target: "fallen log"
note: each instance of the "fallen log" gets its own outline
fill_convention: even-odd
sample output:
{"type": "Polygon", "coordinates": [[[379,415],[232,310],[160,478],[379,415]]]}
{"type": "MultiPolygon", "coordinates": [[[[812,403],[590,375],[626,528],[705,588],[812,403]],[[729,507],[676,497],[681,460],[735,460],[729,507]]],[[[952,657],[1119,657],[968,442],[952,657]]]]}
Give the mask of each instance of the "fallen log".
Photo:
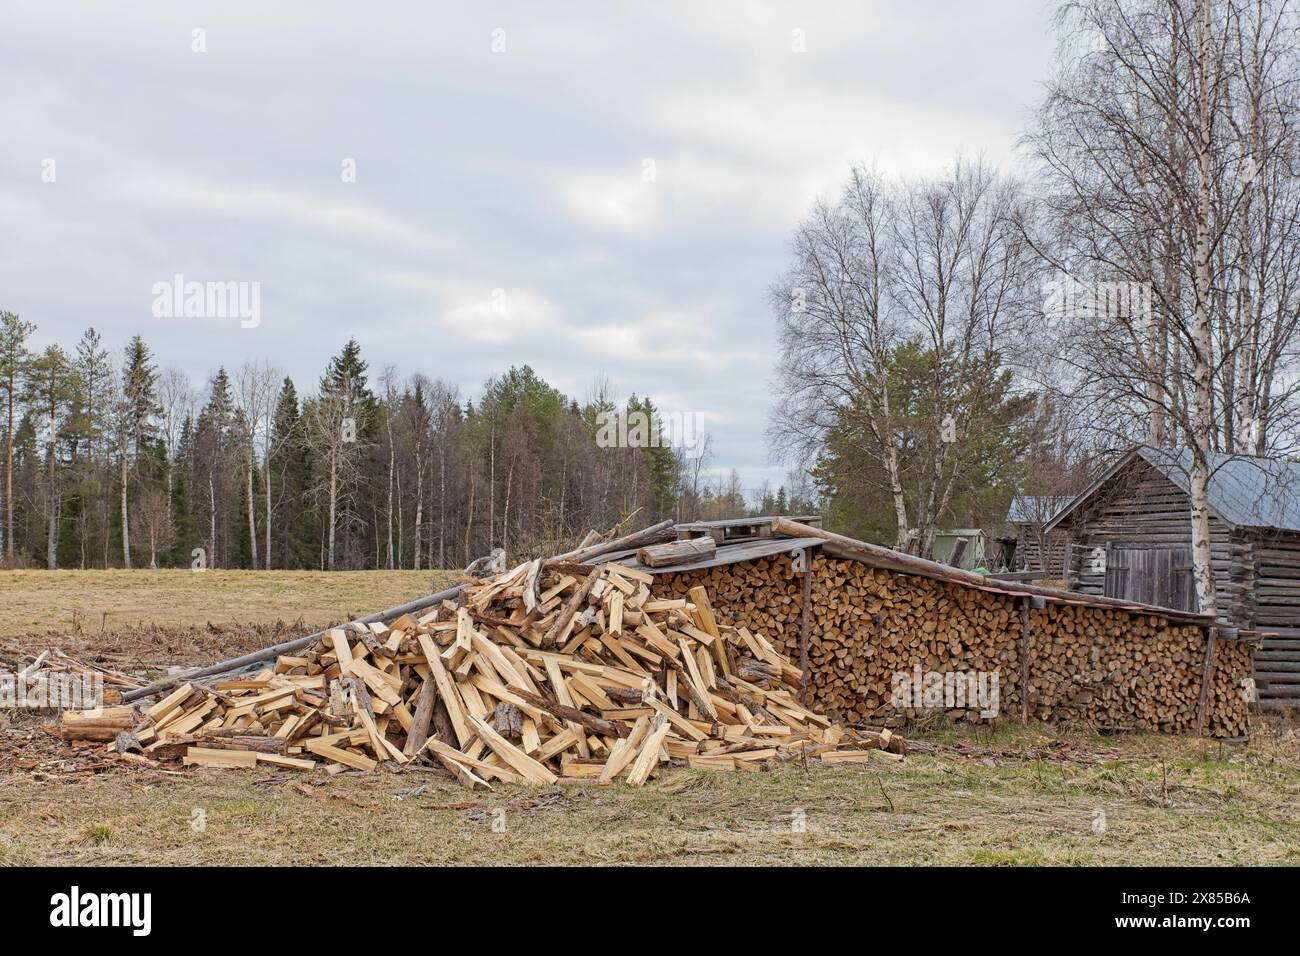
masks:
{"type": "MultiPolygon", "coordinates": [[[[122,695],[123,702],[129,702],[156,694],[182,683],[205,677],[213,676],[237,670],[309,647],[315,642],[323,639],[330,629],[326,629],[312,634],[201,668],[178,674],[122,695]]],[[[459,584],[452,588],[373,614],[350,623],[363,625],[391,620],[406,614],[420,611],[456,596],[467,585],[459,584]]]]}
{"type": "Polygon", "coordinates": [[[65,710],[61,718],[61,734],[65,740],[82,740],[100,742],[114,742],[122,731],[130,731],[137,724],[133,708],[125,706],[94,710],[65,710]]]}
{"type": "Polygon", "coordinates": [[[634,550],[645,546],[672,539],[676,534],[674,522],[670,519],[616,539],[554,556],[545,562],[548,567],[555,563],[571,563],[582,564],[603,555],[626,550],[634,550]]]}
{"type": "Polygon", "coordinates": [[[683,564],[695,561],[706,560],[716,553],[717,544],[712,537],[706,536],[644,547],[636,553],[636,560],[643,566],[656,568],[683,564]]]}

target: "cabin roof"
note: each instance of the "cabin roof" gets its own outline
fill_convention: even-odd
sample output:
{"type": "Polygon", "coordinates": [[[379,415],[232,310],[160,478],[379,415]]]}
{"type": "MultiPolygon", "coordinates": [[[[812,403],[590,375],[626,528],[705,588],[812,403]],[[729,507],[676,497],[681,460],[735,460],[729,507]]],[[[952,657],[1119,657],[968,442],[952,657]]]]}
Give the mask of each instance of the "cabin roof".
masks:
{"type": "MultiPolygon", "coordinates": [[[[1300,532],[1300,463],[1212,452],[1209,456],[1210,475],[1208,505],[1217,518],[1231,526],[1300,532]]],[[[1115,476],[1140,457],[1187,495],[1190,491],[1189,479],[1191,452],[1186,448],[1175,451],[1141,446],[1133,449],[1100,475],[1083,491],[1058,512],[1045,527],[1050,530],[1090,499],[1115,476]]]]}

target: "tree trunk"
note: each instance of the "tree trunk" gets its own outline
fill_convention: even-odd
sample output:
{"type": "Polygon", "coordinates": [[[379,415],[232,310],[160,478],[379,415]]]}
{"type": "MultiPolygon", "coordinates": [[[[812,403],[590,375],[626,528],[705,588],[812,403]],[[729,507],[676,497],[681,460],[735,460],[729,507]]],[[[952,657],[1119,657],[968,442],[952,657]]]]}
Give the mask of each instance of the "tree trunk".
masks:
{"type": "Polygon", "coordinates": [[[446,521],[446,467],[445,444],[440,444],[440,490],[439,513],[439,568],[446,568],[446,539],[445,535],[446,521]]]}
{"type": "Polygon", "coordinates": [[[255,459],[251,449],[247,460],[246,477],[247,507],[247,516],[249,525],[251,566],[254,571],[258,569],[258,546],[256,522],[256,505],[254,493],[254,481],[255,459]]]}
{"type": "Polygon", "coordinates": [[[909,530],[904,493],[901,481],[900,468],[897,451],[892,440],[888,440],[886,460],[891,487],[891,495],[894,506],[896,525],[895,549],[905,550],[909,535],[909,530]]]}
{"type": "Polygon", "coordinates": [[[401,482],[401,474],[399,471],[396,476],[396,556],[396,569],[401,570],[402,566],[404,542],[404,523],[403,494],[401,482]]]}
{"type": "Polygon", "coordinates": [[[11,375],[7,384],[7,421],[5,451],[5,527],[0,538],[0,556],[14,553],[14,512],[13,479],[14,445],[13,447],[15,393],[16,385],[15,376],[11,375]],[[3,546],[7,538],[7,548],[3,546]]]}
{"type": "Polygon", "coordinates": [[[208,482],[209,486],[210,512],[209,550],[207,567],[217,567],[216,538],[216,514],[214,477],[210,469],[208,482]]]}
{"type": "Polygon", "coordinates": [[[394,506],[395,466],[395,450],[392,439],[391,428],[388,428],[390,452],[388,475],[386,519],[387,525],[386,560],[388,569],[393,570],[395,566],[394,561],[394,535],[393,528],[394,506]]]}
{"type": "Polygon", "coordinates": [[[327,569],[333,572],[335,565],[335,531],[337,500],[337,468],[336,453],[332,450],[329,456],[328,528],[327,535],[327,569]]]}
{"type": "Polygon", "coordinates": [[[1209,308],[1212,293],[1210,233],[1212,227],[1210,138],[1212,121],[1209,97],[1210,26],[1208,0],[1196,0],[1198,61],[1198,105],[1199,131],[1197,155],[1198,173],[1198,212],[1196,225],[1195,296],[1193,315],[1193,394],[1190,486],[1193,564],[1200,613],[1218,616],[1211,550],[1208,497],[1209,472],[1208,455],[1210,432],[1212,425],[1212,347],[1209,308]]]}
{"type": "Polygon", "coordinates": [[[129,537],[128,492],[127,488],[128,476],[128,461],[125,443],[121,458],[120,481],[120,510],[122,529],[123,563],[126,569],[131,569],[130,542],[129,537]]]}
{"type": "Polygon", "coordinates": [[[264,523],[264,533],[265,537],[263,561],[265,570],[270,570],[272,566],[272,507],[270,461],[270,441],[268,437],[266,452],[266,457],[263,468],[265,504],[264,523]]]}
{"type": "Polygon", "coordinates": [[[469,494],[464,551],[464,566],[468,566],[472,560],[471,553],[471,539],[475,500],[475,488],[474,473],[471,464],[469,494]]]}
{"type": "Polygon", "coordinates": [[[509,555],[509,525],[512,485],[514,463],[512,459],[508,469],[501,536],[503,550],[509,555]]]}
{"type": "Polygon", "coordinates": [[[59,523],[59,500],[56,487],[56,466],[55,443],[52,437],[47,449],[48,464],[47,491],[49,513],[47,535],[47,569],[54,570],[58,567],[59,523]]]}
{"type": "Polygon", "coordinates": [[[419,571],[421,567],[421,528],[423,512],[423,467],[417,463],[416,477],[417,481],[415,497],[416,507],[413,532],[414,545],[413,550],[413,570],[419,571]]]}

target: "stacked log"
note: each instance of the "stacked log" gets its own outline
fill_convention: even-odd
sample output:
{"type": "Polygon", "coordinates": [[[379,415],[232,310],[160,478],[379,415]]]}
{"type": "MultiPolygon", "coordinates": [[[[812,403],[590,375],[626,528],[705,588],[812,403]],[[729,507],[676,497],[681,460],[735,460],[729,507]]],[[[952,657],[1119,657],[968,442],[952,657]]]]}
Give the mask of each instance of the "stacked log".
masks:
{"type": "MultiPolygon", "coordinates": [[[[813,558],[808,639],[808,703],[832,718],[852,724],[922,716],[935,708],[918,696],[901,693],[933,674],[973,676],[997,677],[997,706],[987,707],[974,695],[945,698],[943,708],[961,719],[978,720],[1022,714],[1022,602],[1017,597],[818,555],[813,558]],[[899,702],[921,702],[923,706],[901,706],[899,702]]],[[[1045,608],[1030,610],[1029,716],[1048,721],[1084,721],[1100,727],[1181,733],[1196,731],[1207,643],[1200,626],[1115,608],[1050,603],[1045,608]]],[[[734,625],[764,634],[783,654],[800,661],[803,582],[788,554],[658,577],[655,587],[666,596],[680,596],[700,584],[717,596],[718,608],[734,625]]],[[[1237,641],[1218,641],[1215,647],[1203,730],[1215,736],[1240,736],[1248,731],[1247,698],[1242,685],[1252,672],[1252,647],[1237,641]]]]}

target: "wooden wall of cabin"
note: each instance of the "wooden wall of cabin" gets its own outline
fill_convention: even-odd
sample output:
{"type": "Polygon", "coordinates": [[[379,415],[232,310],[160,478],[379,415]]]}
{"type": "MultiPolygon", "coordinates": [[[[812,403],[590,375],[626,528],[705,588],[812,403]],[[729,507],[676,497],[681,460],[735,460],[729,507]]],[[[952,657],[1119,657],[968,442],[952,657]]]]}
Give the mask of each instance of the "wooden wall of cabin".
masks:
{"type": "MultiPolygon", "coordinates": [[[[1191,547],[1190,504],[1187,494],[1145,462],[1137,462],[1113,479],[1090,502],[1059,525],[1069,535],[1068,558],[1070,587],[1085,593],[1103,595],[1106,575],[1093,570],[1092,549],[1109,545],[1143,547],[1191,547]]],[[[1220,615],[1237,626],[1252,627],[1254,619],[1254,538],[1250,532],[1237,531],[1211,515],[1210,522],[1212,560],[1220,615]]]]}
{"type": "Polygon", "coordinates": [[[1041,570],[1046,572],[1049,580],[1059,580],[1065,577],[1065,558],[1068,536],[1064,531],[1055,530],[1043,536],[1036,528],[1027,524],[1011,524],[1011,529],[1016,541],[1016,564],[1026,570],[1034,571],[1041,570]],[[1043,553],[1045,545],[1046,558],[1043,553]]]}
{"type": "Polygon", "coordinates": [[[1280,531],[1259,531],[1254,541],[1255,571],[1255,626],[1264,631],[1277,633],[1277,637],[1266,638],[1256,656],[1256,682],[1262,707],[1300,706],[1300,534],[1280,531]]]}

